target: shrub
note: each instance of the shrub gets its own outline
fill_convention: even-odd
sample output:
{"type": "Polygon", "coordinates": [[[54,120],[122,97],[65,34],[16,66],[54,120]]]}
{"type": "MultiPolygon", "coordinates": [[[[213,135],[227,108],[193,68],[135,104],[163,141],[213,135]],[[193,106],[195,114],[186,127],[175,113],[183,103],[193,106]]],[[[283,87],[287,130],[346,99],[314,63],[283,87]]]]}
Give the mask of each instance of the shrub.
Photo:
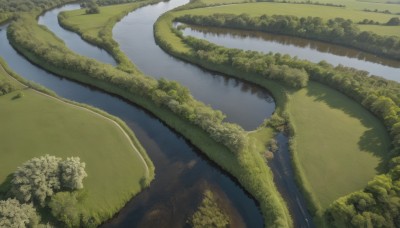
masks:
{"type": "Polygon", "coordinates": [[[9,199],[4,201],[0,201],[0,227],[38,227],[40,220],[40,218],[32,204],[20,204],[18,200],[14,199],[9,199]]]}

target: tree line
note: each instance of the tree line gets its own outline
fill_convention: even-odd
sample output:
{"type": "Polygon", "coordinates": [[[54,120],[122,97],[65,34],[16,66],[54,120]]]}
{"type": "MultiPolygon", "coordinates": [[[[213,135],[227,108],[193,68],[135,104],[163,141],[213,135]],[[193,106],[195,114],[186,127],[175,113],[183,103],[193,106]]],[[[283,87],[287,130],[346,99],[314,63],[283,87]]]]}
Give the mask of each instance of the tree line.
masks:
{"type": "MultiPolygon", "coordinates": [[[[272,15],[274,16],[263,15],[256,17],[251,17],[246,14],[234,15],[236,14],[213,14],[208,16],[196,15],[186,15],[176,18],[176,21],[197,25],[221,27],[268,32],[314,39],[357,48],[364,51],[396,59],[400,59],[400,38],[395,36],[381,36],[375,33],[368,31],[361,31],[353,21],[340,18],[325,20],[319,17],[299,17],[287,15],[272,15]]],[[[393,24],[393,21],[388,21],[388,23],[393,24]]]]}
{"type": "MultiPolygon", "coordinates": [[[[306,72],[310,79],[322,83],[343,93],[361,104],[375,115],[384,123],[391,135],[393,148],[391,152],[393,158],[388,167],[388,173],[376,176],[373,180],[369,182],[366,188],[339,199],[330,206],[325,215],[331,225],[338,227],[366,227],[370,226],[377,227],[400,227],[400,221],[400,190],[400,144],[400,84],[377,76],[369,76],[368,72],[358,70],[340,65],[335,67],[324,61],[317,63],[313,63],[277,53],[264,54],[257,52],[225,48],[206,41],[187,36],[183,41],[193,50],[187,54],[190,58],[209,63],[215,66],[225,66],[233,71],[256,75],[263,79],[271,67],[280,66],[285,66],[290,69],[296,69],[306,72]]],[[[287,84],[286,80],[281,78],[267,77],[269,79],[277,80],[287,84]]]]}
{"type": "Polygon", "coordinates": [[[28,12],[34,10],[43,10],[51,8],[68,2],[72,2],[74,0],[0,0],[0,13],[5,12],[28,12]]]}

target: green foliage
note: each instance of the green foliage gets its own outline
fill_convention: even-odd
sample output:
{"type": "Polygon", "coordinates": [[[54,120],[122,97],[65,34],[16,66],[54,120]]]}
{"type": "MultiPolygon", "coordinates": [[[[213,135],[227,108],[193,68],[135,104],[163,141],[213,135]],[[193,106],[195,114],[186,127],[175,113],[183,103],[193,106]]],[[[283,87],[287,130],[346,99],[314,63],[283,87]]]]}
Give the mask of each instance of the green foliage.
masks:
{"type": "Polygon", "coordinates": [[[207,190],[204,194],[204,197],[200,205],[197,210],[192,216],[190,221],[193,228],[208,228],[212,227],[219,228],[223,228],[228,227],[230,222],[228,217],[222,210],[218,204],[217,200],[211,191],[207,190]]]}
{"type": "Polygon", "coordinates": [[[20,204],[18,200],[14,199],[8,199],[4,201],[0,201],[0,227],[38,227],[40,220],[40,218],[32,204],[20,204]]]}
{"type": "Polygon", "coordinates": [[[61,159],[54,156],[47,155],[42,157],[32,159],[26,162],[21,166],[16,171],[12,180],[12,192],[16,198],[22,202],[32,202],[37,203],[44,207],[46,200],[50,197],[57,191],[61,189],[59,178],[59,163],[61,159]]]}
{"type": "Polygon", "coordinates": [[[59,164],[61,179],[61,186],[66,189],[71,190],[83,189],[83,179],[88,176],[86,172],[85,173],[85,168],[86,164],[80,162],[80,158],[78,157],[70,157],[72,158],[68,158],[65,160],[60,162],[59,164]]]}
{"type": "Polygon", "coordinates": [[[54,156],[46,155],[41,157],[32,159],[26,162],[17,169],[12,180],[12,192],[14,196],[22,202],[30,202],[37,203],[44,208],[47,200],[57,192],[65,188],[69,190],[75,190],[83,187],[82,181],[87,175],[84,170],[85,164],[80,162],[80,158],[69,158],[65,161],[54,156]]]}
{"type": "Polygon", "coordinates": [[[3,95],[7,94],[15,90],[16,88],[11,83],[6,80],[2,79],[0,79],[0,96],[3,95]]]}
{"type": "Polygon", "coordinates": [[[97,2],[98,4],[103,6],[105,5],[109,5],[122,4],[134,2],[139,0],[97,0],[97,2]]]}
{"type": "Polygon", "coordinates": [[[364,190],[353,193],[338,200],[332,204],[327,212],[328,221],[335,227],[343,227],[344,224],[348,227],[400,227],[400,195],[398,194],[400,187],[399,175],[400,165],[400,157],[397,157],[392,160],[392,169],[388,174],[376,176],[373,180],[369,182],[367,186],[364,190]]]}
{"type": "Polygon", "coordinates": [[[239,71],[252,74],[256,74],[268,79],[278,80],[284,84],[293,88],[301,88],[306,86],[309,78],[308,73],[302,69],[295,68],[285,65],[277,64],[274,56],[261,54],[259,52],[251,51],[243,51],[236,49],[229,49],[217,46],[205,41],[190,37],[184,38],[184,42],[193,49],[194,57],[206,62],[208,62],[217,65],[227,65],[239,71]]]}
{"type": "Polygon", "coordinates": [[[93,0],[85,0],[81,3],[81,7],[84,8],[86,8],[85,12],[88,14],[98,14],[100,13],[100,9],[97,3],[93,0]]]}
{"type": "Polygon", "coordinates": [[[386,24],[387,25],[392,26],[396,26],[400,25],[400,18],[398,17],[394,17],[390,19],[386,24]]]}
{"type": "Polygon", "coordinates": [[[81,201],[85,199],[85,196],[83,192],[59,192],[52,197],[49,203],[49,208],[51,209],[51,213],[58,221],[63,223],[67,227],[95,227],[99,222],[82,208],[79,206],[83,203],[81,201]]]}
{"type": "Polygon", "coordinates": [[[41,10],[48,9],[53,7],[59,5],[69,2],[73,2],[70,0],[11,0],[0,0],[0,13],[3,12],[15,12],[24,11],[41,10]]]}
{"type": "MultiPolygon", "coordinates": [[[[251,17],[247,14],[236,15],[232,14],[213,14],[208,16],[196,15],[185,15],[177,18],[178,21],[191,24],[211,26],[250,30],[254,30],[296,36],[320,40],[338,44],[341,44],[357,48],[371,53],[390,57],[396,59],[400,59],[400,38],[393,36],[381,36],[371,32],[365,31],[361,32],[353,21],[340,18],[330,19],[325,21],[320,17],[300,17],[285,15],[274,15],[272,16],[264,15],[256,17],[251,17]]],[[[396,24],[398,19],[392,19],[387,23],[396,24]]]]}
{"type": "Polygon", "coordinates": [[[78,201],[75,195],[75,194],[67,192],[59,192],[52,197],[50,203],[49,201],[49,206],[51,210],[52,215],[56,218],[61,222],[62,222],[68,227],[80,227],[80,212],[78,204],[78,201]]]}

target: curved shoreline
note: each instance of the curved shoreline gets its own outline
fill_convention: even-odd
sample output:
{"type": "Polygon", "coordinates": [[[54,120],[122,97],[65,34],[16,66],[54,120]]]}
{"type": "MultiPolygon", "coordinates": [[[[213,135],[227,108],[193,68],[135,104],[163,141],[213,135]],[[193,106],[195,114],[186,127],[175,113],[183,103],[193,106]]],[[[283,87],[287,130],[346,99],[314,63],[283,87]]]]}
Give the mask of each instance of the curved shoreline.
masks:
{"type": "MultiPolygon", "coordinates": [[[[45,60],[29,51],[16,44],[11,39],[10,42],[13,47],[32,62],[49,71],[68,78],[88,84],[117,95],[129,100],[152,112],[154,114],[160,119],[171,127],[185,136],[188,140],[199,148],[222,168],[230,173],[240,182],[245,180],[254,178],[244,169],[237,169],[243,166],[238,164],[233,166],[227,163],[234,161],[231,155],[224,146],[221,145],[210,139],[208,135],[196,126],[181,119],[169,111],[156,106],[150,101],[143,97],[139,97],[136,95],[128,93],[122,89],[99,80],[90,79],[81,73],[56,68],[50,65],[45,60]],[[189,133],[188,129],[193,129],[189,133]],[[213,147],[210,152],[210,146],[213,147]]],[[[265,189],[269,189],[274,188],[274,186],[272,185],[265,189]]],[[[268,173],[267,169],[262,172],[268,173]]]]}

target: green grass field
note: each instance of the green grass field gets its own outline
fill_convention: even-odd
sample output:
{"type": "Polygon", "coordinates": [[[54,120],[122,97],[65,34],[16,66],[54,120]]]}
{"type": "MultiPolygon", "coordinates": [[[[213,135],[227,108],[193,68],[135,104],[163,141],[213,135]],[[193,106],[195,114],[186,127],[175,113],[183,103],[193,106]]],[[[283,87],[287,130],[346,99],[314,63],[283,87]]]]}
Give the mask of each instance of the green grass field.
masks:
{"type": "Polygon", "coordinates": [[[308,187],[320,207],[324,210],[335,200],[349,193],[362,189],[377,173],[381,172],[390,147],[390,140],[385,128],[380,121],[360,105],[338,92],[318,83],[310,82],[308,87],[292,93],[288,106],[291,119],[296,131],[295,140],[295,151],[304,184],[308,187]]]}
{"type": "MultiPolygon", "coordinates": [[[[140,180],[148,175],[150,164],[146,164],[139,153],[132,145],[128,135],[118,124],[104,116],[85,108],[67,103],[56,98],[48,96],[31,89],[22,89],[22,85],[16,84],[20,86],[20,90],[0,96],[0,115],[2,130],[0,134],[0,184],[23,163],[31,158],[47,154],[58,156],[64,158],[74,156],[80,157],[82,161],[86,163],[86,169],[88,176],[84,181],[84,188],[87,192],[87,196],[81,208],[90,212],[97,217],[103,219],[109,218],[115,213],[135,194],[141,190],[140,180]],[[24,95],[22,98],[14,98],[21,90],[24,95]]],[[[0,78],[9,78],[5,72],[1,67],[0,78]]]]}
{"type": "MultiPolygon", "coordinates": [[[[261,2],[256,3],[249,3],[225,5],[221,6],[195,9],[176,12],[176,15],[188,14],[197,15],[208,15],[218,13],[240,14],[245,13],[254,16],[259,16],[264,14],[271,15],[294,15],[300,17],[306,17],[311,16],[316,17],[320,17],[326,20],[338,17],[352,20],[356,23],[366,19],[373,20],[382,23],[386,23],[391,17],[400,17],[400,16],[373,12],[365,12],[358,8],[354,7],[349,7],[343,8],[324,6],[300,4],[281,3],[261,2]]],[[[370,31],[383,35],[400,35],[400,26],[382,26],[384,25],[366,26],[363,25],[359,27],[363,30],[370,31]]],[[[397,10],[397,5],[389,8],[392,12],[394,8],[397,10]]],[[[340,4],[340,2],[331,2],[336,4],[340,4]]],[[[397,11],[400,12],[400,4],[397,11]]],[[[393,6],[393,4],[388,5],[393,6]]],[[[355,2],[359,4],[361,3],[355,2]]]]}
{"type": "Polygon", "coordinates": [[[73,26],[77,26],[82,33],[86,36],[95,37],[93,38],[98,38],[99,32],[103,30],[107,25],[110,19],[114,17],[122,14],[126,14],[132,11],[137,8],[140,3],[134,2],[136,3],[122,4],[113,6],[109,6],[101,7],[100,14],[86,14],[84,9],[69,11],[63,13],[68,19],[68,24],[73,26]]]}
{"type": "Polygon", "coordinates": [[[368,12],[361,11],[343,8],[325,6],[313,5],[298,4],[280,3],[261,2],[257,3],[252,3],[236,4],[213,7],[205,8],[193,9],[186,12],[195,15],[208,15],[216,13],[221,13],[240,14],[245,13],[254,16],[259,16],[264,14],[271,15],[293,15],[301,17],[313,16],[328,19],[340,17],[353,20],[355,22],[361,21],[367,19],[385,23],[394,16],[388,14],[368,12]]]}

